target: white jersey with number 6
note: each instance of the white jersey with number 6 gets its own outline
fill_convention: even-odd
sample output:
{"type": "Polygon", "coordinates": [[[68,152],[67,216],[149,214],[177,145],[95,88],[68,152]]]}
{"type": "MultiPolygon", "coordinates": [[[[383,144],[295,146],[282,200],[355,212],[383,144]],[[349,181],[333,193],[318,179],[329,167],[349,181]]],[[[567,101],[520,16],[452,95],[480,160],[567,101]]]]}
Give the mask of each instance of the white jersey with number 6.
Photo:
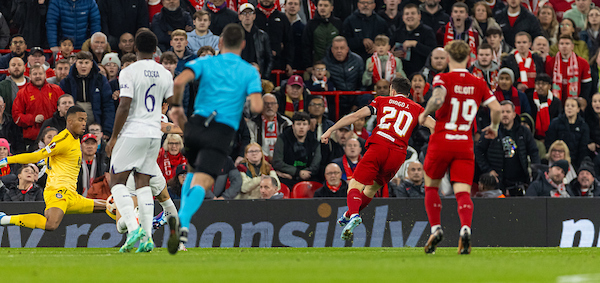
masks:
{"type": "Polygon", "coordinates": [[[161,65],[152,60],[140,60],[130,65],[125,69],[120,72],[119,80],[120,88],[120,97],[127,97],[132,98],[131,104],[128,116],[120,135],[124,137],[145,138],[161,138],[162,134],[161,129],[162,102],[173,95],[173,77],[171,73],[161,65]]]}

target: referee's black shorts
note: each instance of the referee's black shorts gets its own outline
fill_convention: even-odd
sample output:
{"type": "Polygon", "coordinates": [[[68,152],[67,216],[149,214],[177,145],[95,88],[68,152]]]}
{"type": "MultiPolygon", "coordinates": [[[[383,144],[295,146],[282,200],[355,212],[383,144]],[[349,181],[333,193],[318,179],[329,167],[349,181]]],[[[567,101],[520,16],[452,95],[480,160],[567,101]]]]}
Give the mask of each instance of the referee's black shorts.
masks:
{"type": "Polygon", "coordinates": [[[204,125],[206,118],[198,115],[192,115],[185,126],[184,133],[184,153],[189,163],[193,166],[194,172],[206,173],[214,178],[219,174],[224,164],[232,149],[232,146],[236,133],[234,129],[227,125],[212,121],[207,128],[204,125]]]}

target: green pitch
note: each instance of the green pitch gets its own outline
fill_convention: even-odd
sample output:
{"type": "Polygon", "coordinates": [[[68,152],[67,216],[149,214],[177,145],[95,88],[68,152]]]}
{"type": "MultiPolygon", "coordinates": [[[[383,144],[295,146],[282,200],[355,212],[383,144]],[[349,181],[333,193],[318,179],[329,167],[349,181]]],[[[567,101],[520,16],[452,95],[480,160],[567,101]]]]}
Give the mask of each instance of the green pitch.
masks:
{"type": "Polygon", "coordinates": [[[117,248],[109,249],[85,248],[72,249],[62,248],[48,248],[22,249],[0,248],[0,277],[2,282],[178,282],[308,282],[358,282],[364,280],[368,283],[381,282],[582,282],[600,282],[600,250],[596,248],[474,248],[472,254],[467,256],[456,256],[456,248],[439,248],[436,255],[424,255],[422,248],[257,248],[205,249],[195,248],[172,257],[165,249],[157,249],[149,254],[119,254],[117,248]]]}

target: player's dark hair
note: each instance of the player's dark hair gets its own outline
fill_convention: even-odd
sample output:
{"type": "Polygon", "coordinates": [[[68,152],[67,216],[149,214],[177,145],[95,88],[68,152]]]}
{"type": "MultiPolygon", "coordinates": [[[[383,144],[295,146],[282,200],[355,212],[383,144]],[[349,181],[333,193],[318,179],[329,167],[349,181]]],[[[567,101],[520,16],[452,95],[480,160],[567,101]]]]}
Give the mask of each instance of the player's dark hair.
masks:
{"type": "Polygon", "coordinates": [[[410,93],[411,85],[411,81],[404,77],[397,77],[393,79],[392,79],[390,84],[391,86],[397,93],[407,95],[410,93]]]}
{"type": "Polygon", "coordinates": [[[81,51],[76,54],[76,60],[89,60],[93,61],[93,55],[88,51],[81,51]]]}
{"type": "Polygon", "coordinates": [[[230,49],[236,49],[240,47],[245,38],[245,32],[240,24],[231,23],[226,25],[221,35],[223,42],[224,47],[230,49]]]}
{"type": "Polygon", "coordinates": [[[479,178],[479,184],[480,182],[482,186],[480,189],[481,191],[485,191],[492,190],[496,189],[497,183],[496,178],[492,175],[489,173],[483,173],[479,178]]]}
{"type": "Polygon", "coordinates": [[[135,38],[135,46],[139,52],[150,54],[152,54],[156,51],[156,47],[158,42],[156,35],[151,31],[150,31],[145,30],[138,33],[135,38]]]}
{"type": "Polygon", "coordinates": [[[67,112],[67,117],[73,114],[79,113],[82,112],[86,113],[85,112],[85,111],[82,107],[78,105],[74,105],[69,108],[67,112]]]}
{"type": "Polygon", "coordinates": [[[292,123],[294,123],[297,121],[306,121],[310,123],[310,115],[306,112],[295,112],[291,119],[292,123]]]}

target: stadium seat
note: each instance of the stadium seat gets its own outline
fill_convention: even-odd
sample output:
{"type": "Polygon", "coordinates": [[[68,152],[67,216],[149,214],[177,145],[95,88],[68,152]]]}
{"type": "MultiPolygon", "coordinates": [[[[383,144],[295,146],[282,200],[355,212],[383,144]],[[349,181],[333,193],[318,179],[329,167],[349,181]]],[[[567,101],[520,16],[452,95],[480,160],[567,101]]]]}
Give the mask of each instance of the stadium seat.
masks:
{"type": "Polygon", "coordinates": [[[303,181],[298,183],[293,187],[291,195],[291,198],[312,198],[316,190],[320,188],[322,185],[321,183],[312,181],[303,181]]]}
{"type": "Polygon", "coordinates": [[[282,183],[281,182],[281,187],[279,191],[280,192],[283,194],[283,198],[286,199],[290,198],[290,191],[288,186],[282,183]]]}

